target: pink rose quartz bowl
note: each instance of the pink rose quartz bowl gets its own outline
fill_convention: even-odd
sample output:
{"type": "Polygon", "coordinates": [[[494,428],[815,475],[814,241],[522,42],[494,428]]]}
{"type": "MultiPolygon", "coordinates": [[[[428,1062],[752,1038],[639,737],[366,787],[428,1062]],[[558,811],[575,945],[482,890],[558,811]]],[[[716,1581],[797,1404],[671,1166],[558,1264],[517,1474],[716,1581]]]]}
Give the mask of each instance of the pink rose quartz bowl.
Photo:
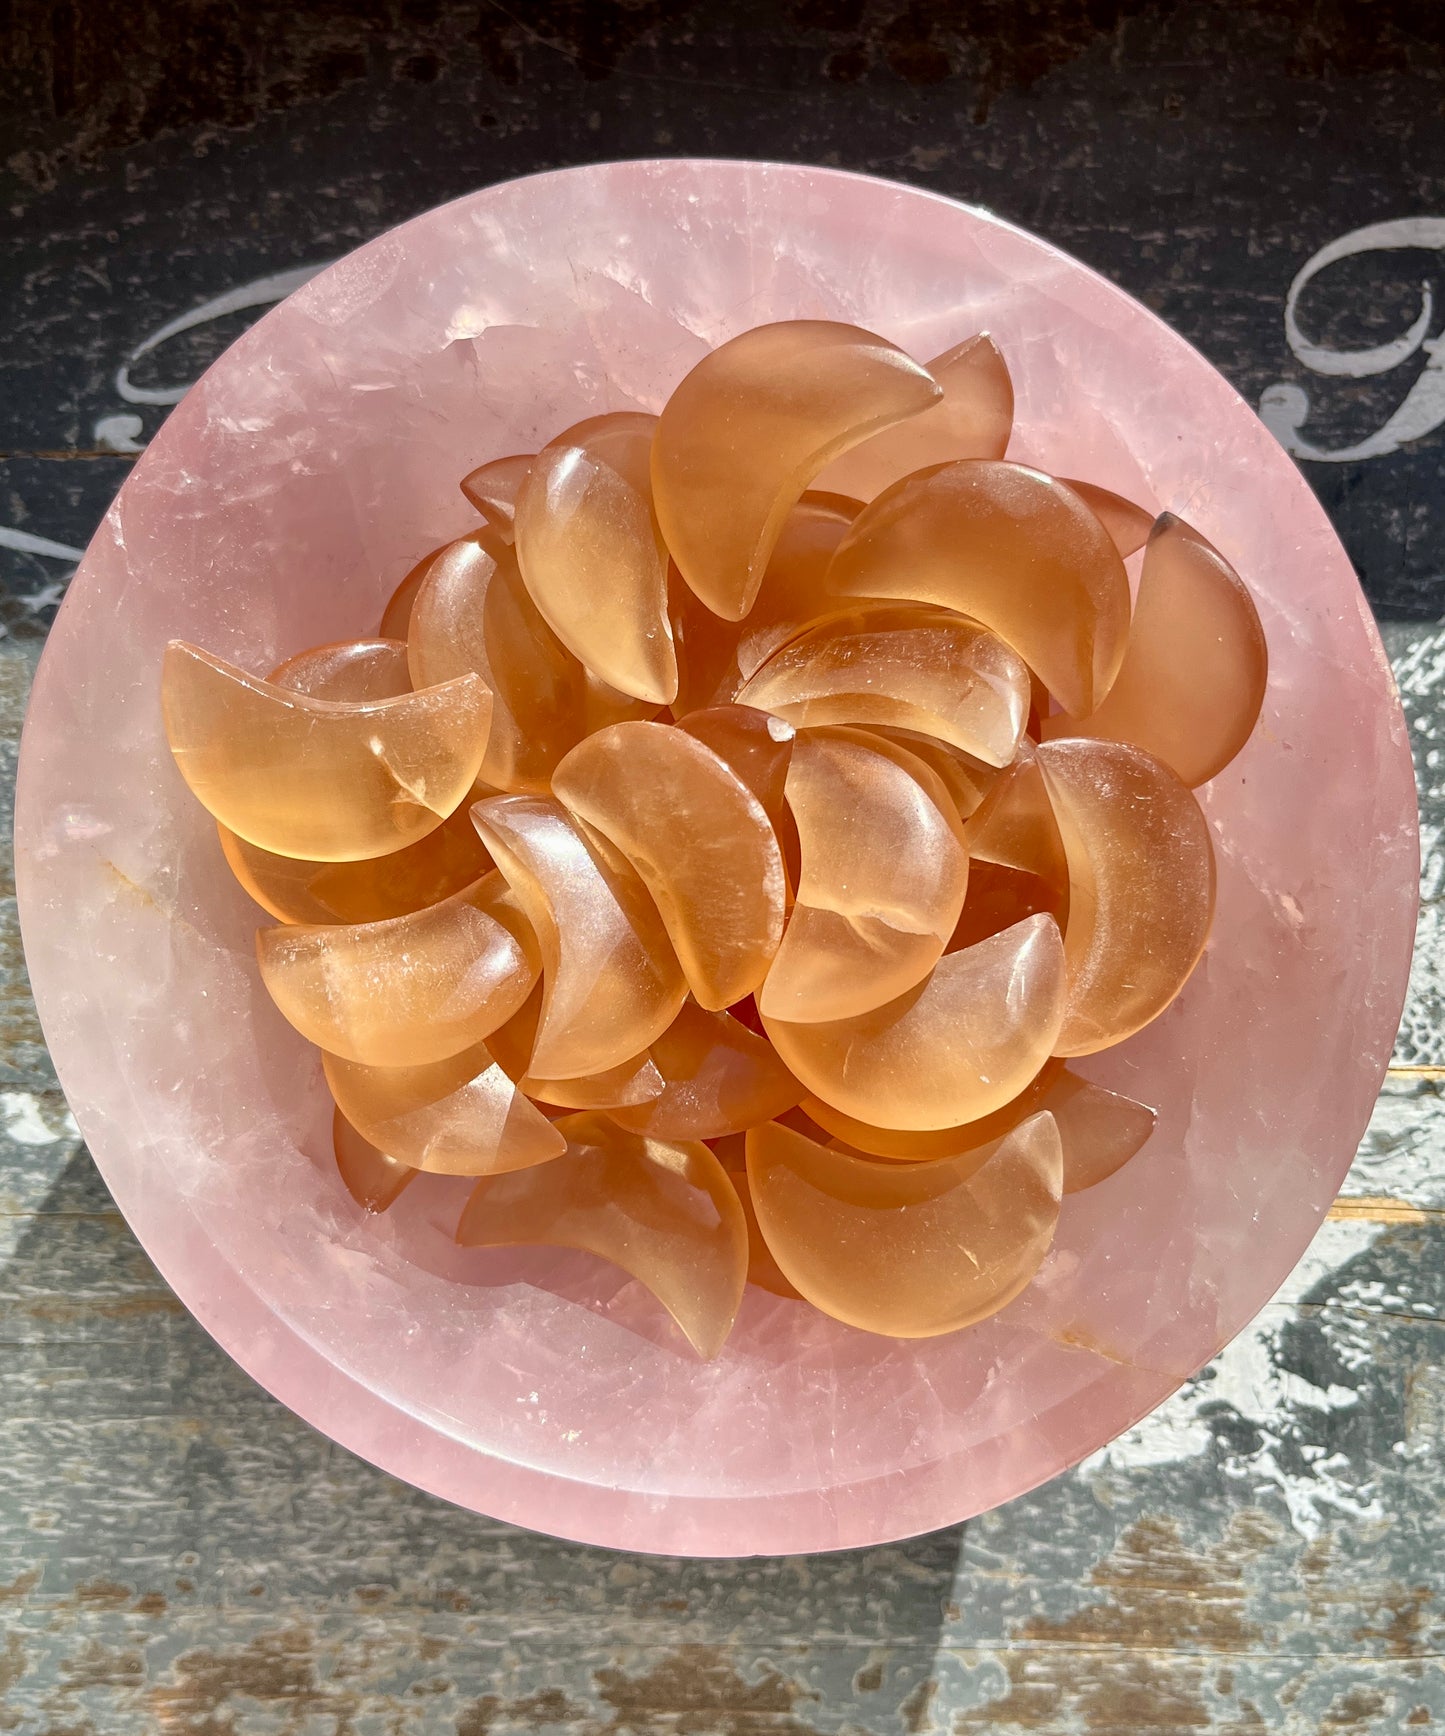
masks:
{"type": "Polygon", "coordinates": [[[283,1403],[350,1450],[436,1495],[487,1514],[588,1543],[694,1555],[799,1552],[882,1542],[958,1521],[1021,1494],[1092,1452],[1157,1405],[1247,1323],[1295,1263],[1327,1212],[1370,1114],[1398,1023],[1415,926],[1418,850],[1411,758],[1391,676],[1363,596],[1326,518],[1287,457],[1221,377],[1159,320],[1087,268],[985,213],[900,185],[809,167],[672,159],[565,170],[482,190],[386,234],[318,275],[237,342],[178,406],[111,508],[74,580],[43,657],[24,736],[16,824],[21,920],[35,995],[58,1074],[97,1164],[136,1234],[181,1299],[233,1357],[283,1403]],[[386,1217],[366,1216],[337,1179],[319,1059],[268,1004],[252,960],[259,913],[226,872],[213,826],[180,782],[163,739],[158,695],[163,645],[179,635],[260,673],[304,646],[373,631],[385,597],[422,552],[475,522],[456,481],[473,464],[537,444],[584,415],[635,405],[652,411],[707,348],[756,323],[799,317],[851,320],[926,358],[982,328],[1001,343],[1018,391],[1014,455],[1185,516],[1235,562],[1257,597],[1273,660],[1264,716],[1243,754],[1201,794],[1219,853],[1219,906],[1211,945],[1183,995],[1153,1027],[1084,1070],[1161,1108],[1153,1141],[1124,1172],[1065,1203],[1055,1245],[1032,1286],[997,1318],[952,1336],[912,1343],[869,1337],[751,1287],[725,1352],[700,1364],[648,1293],[603,1262],[547,1250],[458,1251],[451,1238],[467,1183],[422,1176],[386,1217]]]}

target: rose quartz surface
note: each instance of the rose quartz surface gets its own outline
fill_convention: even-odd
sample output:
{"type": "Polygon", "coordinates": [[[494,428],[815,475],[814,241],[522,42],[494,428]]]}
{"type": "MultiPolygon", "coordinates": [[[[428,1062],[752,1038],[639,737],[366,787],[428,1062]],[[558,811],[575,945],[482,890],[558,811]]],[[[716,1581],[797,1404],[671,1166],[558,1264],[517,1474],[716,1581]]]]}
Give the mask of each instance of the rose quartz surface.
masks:
{"type": "Polygon", "coordinates": [[[1410,758],[1390,675],[1363,598],[1326,518],[1285,454],[1223,380],[1177,336],[1101,278],[1005,223],[927,193],[829,170],[727,162],[660,161],[566,170],[481,191],[379,238],[307,284],[239,341],[177,407],[98,530],[49,639],[27,723],[18,782],[18,881],[27,957],[47,1038],[72,1108],[121,1210],[181,1298],[235,1358],[280,1399],[349,1449],[454,1502],[570,1538],[646,1550],[725,1555],[871,1544],[960,1520],[1020,1493],[1082,1457],[1153,1407],[1248,1321],[1292,1266],[1325,1214],[1368,1118],[1397,1024],[1414,927],[1418,849],[1410,758]],[[158,686],[164,642],[180,635],[260,673],[309,644],[371,632],[389,593],[421,554],[475,522],[457,479],[492,456],[534,449],[582,416],[632,407],[653,411],[706,348],[760,321],[804,316],[857,322],[926,358],[987,327],[1009,358],[1019,406],[1011,455],[1183,515],[1235,564],[1258,600],[1273,663],[1262,723],[1239,759],[1201,793],[1219,855],[1219,915],[1204,961],[1180,1000],[1146,1033],[1080,1070],[1160,1109],[1158,1132],[1136,1162],[1065,1204],[1057,1239],[1035,1283],[999,1316],[957,1335],[912,1343],[870,1337],[752,1287],[725,1353],[702,1365],[651,1297],[618,1271],[577,1253],[456,1249],[451,1235],[469,1183],[421,1175],[383,1219],[366,1216],[338,1179],[318,1058],[269,1005],[251,953],[261,914],[229,878],[211,821],[182,785],[163,741],[158,686]]]}

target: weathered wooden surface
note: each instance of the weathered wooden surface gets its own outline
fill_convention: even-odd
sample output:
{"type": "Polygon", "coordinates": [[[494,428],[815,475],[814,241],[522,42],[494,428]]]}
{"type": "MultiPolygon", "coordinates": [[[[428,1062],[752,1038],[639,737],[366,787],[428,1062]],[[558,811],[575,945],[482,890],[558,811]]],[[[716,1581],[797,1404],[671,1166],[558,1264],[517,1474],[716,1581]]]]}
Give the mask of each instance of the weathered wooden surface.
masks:
{"type": "MultiPolygon", "coordinates": [[[[1445,219],[1445,52],[1433,2],[1232,7],[1125,0],[1023,7],[836,0],[729,7],[647,0],[624,6],[397,0],[354,17],[340,0],[277,17],[150,0],[115,11],[14,0],[0,18],[0,781],[7,798],[24,699],[51,605],[80,546],[164,408],[120,396],[114,370],[166,321],[223,292],[331,257],[410,212],[485,181],[558,162],[665,150],[811,158],[896,174],[989,204],[1071,247],[1153,305],[1218,362],[1252,401],[1281,383],[1308,391],[1314,448],[1376,447],[1357,461],[1307,463],[1381,614],[1416,739],[1426,850],[1421,948],[1393,1075],[1337,1211],[1275,1303],[1196,1382],[1096,1460],[997,1514],[910,1544],[801,1562],[685,1563],[612,1556],[523,1534],[437,1504],[336,1450],[265,1397],[192,1324],[135,1246],[68,1123],[25,989],[7,867],[0,893],[0,1729],[30,1736],[507,1736],[526,1731],[801,1736],[803,1732],[1397,1733],[1444,1723],[1445,1147],[1437,1101],[1445,1081],[1445,565],[1445,429],[1432,423],[1434,352],[1423,346],[1379,376],[1324,375],[1290,351],[1282,319],[1289,285],[1317,249],[1366,222],[1412,219],[1415,248],[1342,260],[1300,304],[1309,337],[1344,351],[1398,336],[1442,277],[1434,220],[1445,219]],[[1414,390],[1417,434],[1395,449],[1379,432],[1414,390]]],[[[172,338],[133,368],[140,387],[181,384],[256,312],[249,307],[172,338]]]]}

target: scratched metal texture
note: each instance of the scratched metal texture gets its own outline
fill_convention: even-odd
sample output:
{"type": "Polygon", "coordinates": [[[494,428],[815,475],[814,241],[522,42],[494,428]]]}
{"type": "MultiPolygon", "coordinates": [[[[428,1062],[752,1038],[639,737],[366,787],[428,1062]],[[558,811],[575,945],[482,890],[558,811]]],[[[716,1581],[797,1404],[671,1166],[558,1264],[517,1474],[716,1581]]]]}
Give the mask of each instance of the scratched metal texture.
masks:
{"type": "Polygon", "coordinates": [[[4,0],[0,20],[0,798],[7,806],[28,681],[70,564],[166,406],[133,398],[183,384],[256,314],[255,305],[209,320],[137,360],[121,393],[115,371],[169,320],[230,291],[326,260],[415,211],[492,179],[595,157],[676,152],[804,158],[890,174],[985,204],[1067,246],[1166,316],[1256,403],[1275,386],[1304,390],[1313,448],[1377,447],[1368,459],[1305,464],[1379,611],[1417,745],[1425,852],[1421,946],[1394,1070],[1341,1201],[1298,1271],[1256,1323],[1165,1408],[1089,1464],[1002,1511],[912,1543],[809,1560],[691,1563],[626,1557],[548,1541],[439,1505],[335,1449],[259,1392],[189,1320],[129,1236],[67,1120],[28,997],[7,859],[0,875],[0,1731],[42,1736],[507,1736],[536,1732],[797,1736],[807,1733],[1407,1733],[1444,1724],[1445,1150],[1438,1101],[1445,1075],[1445,486],[1445,408],[1435,375],[1445,162],[1445,16],[1436,0],[1236,4],[878,0],[514,4],[328,0],[283,11],[176,0],[4,0]],[[1389,342],[1432,302],[1413,351],[1379,374],[1322,373],[1291,350],[1282,321],[1288,288],[1321,247],[1385,218],[1410,221],[1417,246],[1344,257],[1301,295],[1300,324],[1339,354],[1389,342]],[[1413,391],[1418,432],[1394,449],[1382,431],[1413,391]]]}

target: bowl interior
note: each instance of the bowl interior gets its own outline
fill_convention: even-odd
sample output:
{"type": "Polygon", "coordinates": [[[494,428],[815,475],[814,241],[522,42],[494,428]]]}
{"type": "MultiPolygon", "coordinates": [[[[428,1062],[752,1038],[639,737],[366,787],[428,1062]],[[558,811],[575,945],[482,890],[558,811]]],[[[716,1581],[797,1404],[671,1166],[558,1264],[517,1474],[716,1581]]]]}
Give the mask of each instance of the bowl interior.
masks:
{"type": "Polygon", "coordinates": [[[492,188],[417,219],[321,273],[240,340],[186,397],[140,462],[89,549],[46,650],[25,737],[16,833],[26,949],[46,1034],[75,1113],[118,1203],[185,1302],[271,1390],[341,1442],[454,1501],[585,1540],[706,1553],[819,1548],[901,1536],[982,1511],[1073,1462],[1153,1406],[1249,1319],[1298,1257],[1335,1193],[1372,1105],[1399,1015],[1413,929],[1416,874],[1413,775],[1389,672],[1349,563],[1293,465],[1216,372],[1141,307],[1058,252],[980,213],[917,191],[825,170],[676,160],[576,169],[492,188]],[[229,879],[212,826],[176,775],[160,729],[161,648],[179,635],[259,672],[308,644],[371,632],[391,588],[423,552],[475,522],[456,480],[484,458],[530,449],[580,416],[628,406],[654,410],[708,346],[762,321],[799,316],[854,320],[926,358],[980,328],[994,333],[1014,373],[1019,410],[1012,455],[1184,515],[1234,561],[1258,598],[1273,661],[1264,719],[1242,756],[1202,793],[1221,869],[1216,929],[1201,968],[1163,1019],[1086,1070],[1161,1109],[1153,1143],[1115,1179],[1066,1201],[1056,1245],[1034,1285],[1000,1316],[960,1335],[915,1344],[872,1339],[751,1288],[726,1352],[704,1367],[638,1286],[581,1255],[457,1251],[450,1238],[466,1185],[423,1176],[381,1220],[353,1206],[329,1161],[328,1104],[316,1056],[269,1006],[252,963],[258,912],[229,879]]]}

